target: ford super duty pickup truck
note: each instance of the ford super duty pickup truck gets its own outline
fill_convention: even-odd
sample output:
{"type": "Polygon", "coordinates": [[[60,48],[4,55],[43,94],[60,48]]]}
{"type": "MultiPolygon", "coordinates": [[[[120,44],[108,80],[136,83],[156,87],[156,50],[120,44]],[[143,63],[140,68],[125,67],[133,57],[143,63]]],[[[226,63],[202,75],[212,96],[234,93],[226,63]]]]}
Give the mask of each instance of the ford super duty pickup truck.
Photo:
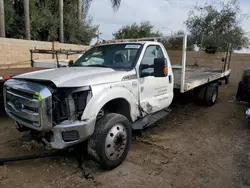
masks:
{"type": "Polygon", "coordinates": [[[28,130],[34,131],[40,134],[49,146],[55,149],[62,149],[86,142],[88,154],[94,158],[102,168],[109,169],[115,168],[124,161],[130,148],[132,137],[132,130],[140,130],[145,128],[169,113],[168,108],[172,102],[174,95],[174,88],[182,93],[189,91],[195,91],[198,100],[204,104],[211,106],[215,103],[218,95],[218,87],[220,80],[226,79],[230,74],[229,66],[223,70],[218,70],[207,68],[190,67],[186,66],[186,44],[187,36],[183,35],[184,43],[182,58],[182,65],[172,66],[167,52],[162,43],[154,41],[131,41],[97,45],[89,49],[75,62],[68,67],[43,70],[17,75],[5,82],[4,87],[4,100],[6,113],[16,121],[17,128],[21,131],[28,130]]]}

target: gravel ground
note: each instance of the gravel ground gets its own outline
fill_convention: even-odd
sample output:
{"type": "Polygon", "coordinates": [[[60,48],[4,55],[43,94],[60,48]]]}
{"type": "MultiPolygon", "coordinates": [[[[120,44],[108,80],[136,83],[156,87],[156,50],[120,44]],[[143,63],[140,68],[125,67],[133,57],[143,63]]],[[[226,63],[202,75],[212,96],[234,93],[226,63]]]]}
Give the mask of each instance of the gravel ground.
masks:
{"type": "MultiPolygon", "coordinates": [[[[246,121],[244,115],[245,106],[234,101],[237,86],[236,82],[225,86],[221,86],[219,98],[216,105],[209,107],[198,106],[192,103],[178,104],[172,106],[172,111],[170,115],[162,120],[154,126],[140,133],[136,133],[133,138],[132,148],[125,162],[117,168],[111,171],[106,172],[101,170],[92,162],[88,159],[84,160],[84,172],[77,168],[77,163],[74,157],[70,156],[64,156],[9,163],[0,167],[0,188],[12,188],[16,187],[23,188],[47,188],[58,187],[62,188],[95,187],[118,187],[129,188],[136,187],[143,188],[147,187],[158,188],[179,187],[183,188],[198,187],[216,187],[235,188],[239,187],[244,188],[250,187],[250,132],[246,121]]],[[[36,153],[43,151],[42,146],[34,142],[30,142],[26,134],[21,134],[14,129],[13,122],[5,115],[1,115],[0,138],[0,156],[5,157],[36,153]]]]}

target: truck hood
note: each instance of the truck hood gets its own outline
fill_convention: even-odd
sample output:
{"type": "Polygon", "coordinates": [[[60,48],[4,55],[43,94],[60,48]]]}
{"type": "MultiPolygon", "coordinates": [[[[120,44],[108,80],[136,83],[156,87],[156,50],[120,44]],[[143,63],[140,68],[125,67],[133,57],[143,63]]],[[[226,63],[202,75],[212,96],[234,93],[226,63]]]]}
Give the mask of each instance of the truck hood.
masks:
{"type": "Polygon", "coordinates": [[[128,75],[128,72],[124,71],[116,71],[110,68],[90,67],[66,67],[64,68],[50,69],[32,72],[24,74],[19,75],[12,78],[31,80],[37,80],[50,81],[54,83],[57,87],[79,87],[100,84],[121,81],[124,76],[128,75]]]}

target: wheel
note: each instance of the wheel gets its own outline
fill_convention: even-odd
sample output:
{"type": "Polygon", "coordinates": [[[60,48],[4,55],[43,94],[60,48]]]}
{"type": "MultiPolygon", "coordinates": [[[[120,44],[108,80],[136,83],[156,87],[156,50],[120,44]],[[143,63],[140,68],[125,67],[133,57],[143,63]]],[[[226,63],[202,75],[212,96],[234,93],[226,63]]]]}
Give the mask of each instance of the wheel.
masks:
{"type": "Polygon", "coordinates": [[[200,88],[199,89],[197,92],[195,96],[195,100],[196,104],[204,104],[205,94],[207,87],[205,86],[203,86],[200,88]]]}
{"type": "Polygon", "coordinates": [[[128,120],[125,116],[118,114],[113,113],[109,113],[104,115],[101,119],[98,120],[93,134],[90,138],[88,142],[88,153],[103,169],[110,170],[120,165],[125,159],[129,151],[132,139],[132,131],[131,126],[128,120]]]}
{"type": "Polygon", "coordinates": [[[236,95],[236,99],[240,101],[241,100],[243,99],[243,95],[242,82],[240,81],[238,85],[238,87],[236,95]]]}
{"type": "Polygon", "coordinates": [[[228,84],[229,82],[229,77],[228,75],[225,79],[225,84],[228,84]]]}
{"type": "Polygon", "coordinates": [[[212,83],[214,84],[209,84],[206,90],[205,95],[205,103],[207,106],[211,106],[214,105],[217,100],[218,94],[218,84],[216,83],[212,83]]]}

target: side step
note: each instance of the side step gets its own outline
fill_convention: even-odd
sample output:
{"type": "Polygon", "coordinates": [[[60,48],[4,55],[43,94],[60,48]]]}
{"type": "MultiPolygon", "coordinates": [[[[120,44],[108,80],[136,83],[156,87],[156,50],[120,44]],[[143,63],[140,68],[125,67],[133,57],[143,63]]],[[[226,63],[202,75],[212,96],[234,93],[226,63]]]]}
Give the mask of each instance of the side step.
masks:
{"type": "Polygon", "coordinates": [[[160,111],[153,114],[150,114],[146,116],[141,119],[138,120],[132,124],[132,129],[135,130],[141,130],[145,129],[145,128],[150,126],[170,113],[172,111],[169,109],[164,109],[160,111]]]}

